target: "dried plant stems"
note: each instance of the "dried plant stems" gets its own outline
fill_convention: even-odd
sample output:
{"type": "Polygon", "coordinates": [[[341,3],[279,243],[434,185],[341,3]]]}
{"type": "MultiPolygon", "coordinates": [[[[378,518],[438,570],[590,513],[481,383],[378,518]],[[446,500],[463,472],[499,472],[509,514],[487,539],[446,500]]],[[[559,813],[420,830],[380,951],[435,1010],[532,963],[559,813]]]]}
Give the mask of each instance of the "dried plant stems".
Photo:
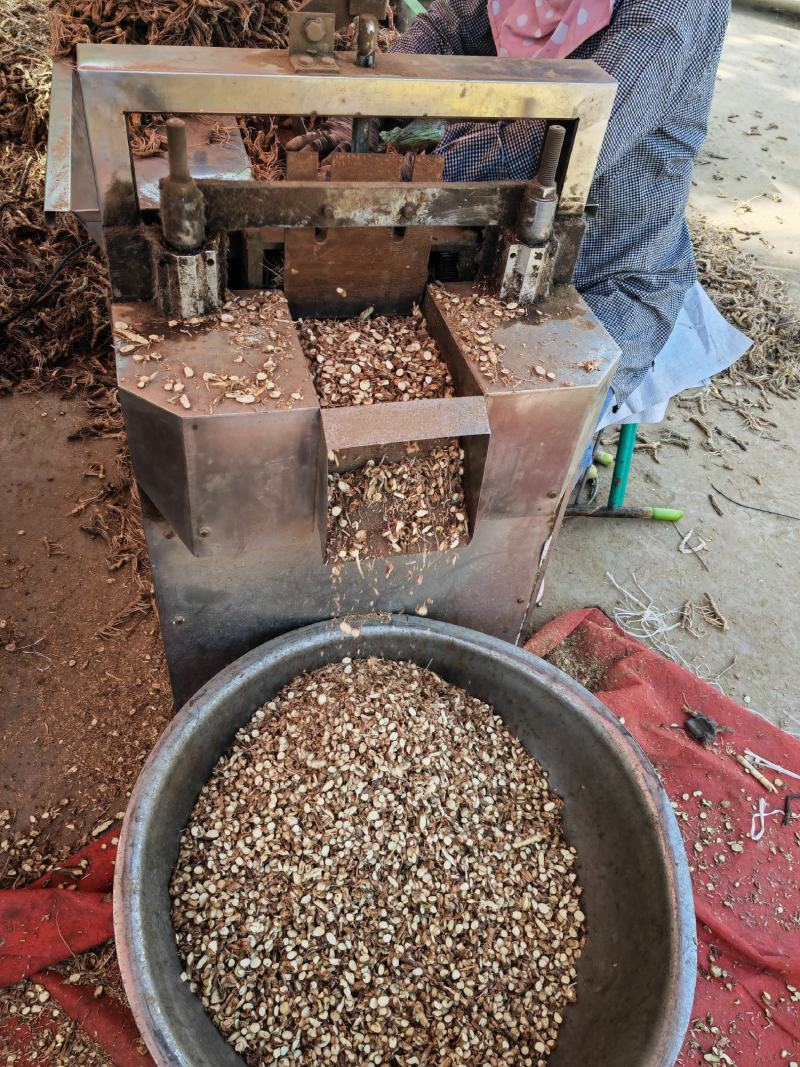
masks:
{"type": "Polygon", "coordinates": [[[331,472],[328,476],[328,527],[327,562],[367,559],[384,555],[453,550],[470,538],[463,493],[463,453],[455,440],[423,453],[417,444],[406,444],[404,459],[372,461],[357,469],[346,473],[331,472]]]}
{"type": "Polygon", "coordinates": [[[85,241],[86,236],[73,216],[65,216],[56,230],[46,227],[42,207],[44,160],[39,154],[10,145],[0,145],[0,260],[5,268],[0,273],[0,389],[28,379],[42,380],[46,369],[105,346],[108,338],[107,275],[98,249],[88,248],[74,256],[38,304],[23,311],[62,258],[85,241]]]}
{"type": "Polygon", "coordinates": [[[486,705],[413,663],[346,659],[291,682],[243,728],[204,786],[184,834],[171,886],[176,937],[187,980],[220,1031],[251,1066],[284,1060],[302,1063],[528,1065],[543,1067],[556,1039],[564,1008],[575,998],[576,965],[585,938],[574,852],[563,840],[559,798],[549,790],[546,774],[486,705]]]}
{"type": "Polygon", "coordinates": [[[725,317],[752,339],[753,347],[726,372],[735,381],[743,381],[783,397],[795,396],[800,386],[800,312],[788,293],[784,282],[764,268],[754,256],[740,248],[730,231],[714,228],[703,219],[696,218],[691,225],[700,280],[711,298],[725,317]]]}
{"type": "Polygon", "coordinates": [[[47,46],[48,30],[44,1],[29,0],[5,1],[0,6],[0,142],[7,141],[30,147],[42,146],[46,138],[50,90],[51,68],[47,46]]]}
{"type": "Polygon", "coordinates": [[[272,48],[286,47],[285,29],[287,15],[295,6],[292,0],[186,0],[178,4],[157,0],[127,0],[123,3],[105,0],[49,0],[50,43],[52,55],[69,55],[76,45],[81,42],[272,48]]]}

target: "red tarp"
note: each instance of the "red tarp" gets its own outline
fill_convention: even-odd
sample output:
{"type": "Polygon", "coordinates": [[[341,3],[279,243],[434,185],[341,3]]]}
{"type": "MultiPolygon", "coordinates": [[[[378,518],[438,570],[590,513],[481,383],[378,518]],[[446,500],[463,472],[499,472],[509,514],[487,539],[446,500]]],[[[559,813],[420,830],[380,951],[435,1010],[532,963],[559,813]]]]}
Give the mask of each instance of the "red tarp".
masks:
{"type": "Polygon", "coordinates": [[[38,1052],[36,1036],[45,1031],[57,1032],[57,1027],[49,1016],[54,1001],[94,1039],[117,1067],[154,1067],[128,1008],[106,992],[95,997],[95,985],[74,985],[47,967],[83,951],[103,945],[113,937],[111,894],[118,830],[117,826],[69,859],[65,866],[22,889],[0,891],[0,989],[27,977],[46,988],[52,999],[30,1027],[25,1019],[11,1020],[0,1026],[0,1049],[15,1049],[19,1056],[14,1067],[48,1067],[65,1061],[56,1053],[43,1055],[38,1052]]]}
{"type": "MultiPolygon", "coordinates": [[[[751,820],[763,796],[769,810],[782,808],[786,793],[800,793],[800,781],[786,776],[774,795],[747,774],[730,753],[750,750],[780,766],[800,774],[800,742],[723,696],[718,690],[623,633],[600,609],[584,609],[559,617],[539,631],[525,647],[544,658],[569,637],[569,655],[599,680],[595,695],[621,719],[653,762],[677,811],[691,870],[697,919],[698,981],[690,1031],[678,1062],[680,1066],[734,1063],[739,1067],[800,1062],[800,1006],[789,986],[800,988],[800,891],[796,882],[800,864],[800,817],[783,827],[780,815],[766,818],[764,836],[758,841],[750,840],[751,820]],[[706,749],[685,732],[685,706],[709,716],[732,732],[722,733],[713,748],[706,749]],[[715,1057],[721,1051],[730,1059],[715,1057]]],[[[766,769],[765,775],[773,780],[781,775],[766,769]]]]}
{"type": "MultiPolygon", "coordinates": [[[[624,722],[657,767],[677,811],[691,865],[698,925],[699,971],[692,1027],[678,1063],[682,1066],[735,1063],[739,1067],[800,1062],[800,1013],[789,986],[800,985],[800,897],[794,872],[795,857],[800,868],[800,820],[782,827],[780,817],[768,817],[762,840],[750,840],[751,817],[763,796],[769,809],[782,807],[785,792],[800,792],[800,782],[787,778],[777,795],[770,794],[737,764],[728,751],[750,749],[777,764],[800,773],[800,743],[728,699],[680,667],[628,637],[597,609],[585,609],[557,618],[536,635],[526,647],[544,657],[569,637],[569,654],[600,680],[597,696],[624,722]],[[685,733],[686,705],[730,728],[713,749],[705,749],[685,733]]],[[[23,890],[0,891],[0,988],[27,974],[46,987],[67,1014],[81,1023],[119,1067],[146,1067],[153,1063],[143,1050],[130,1013],[107,995],[94,998],[94,988],[69,985],[45,967],[84,948],[101,945],[112,937],[110,895],[116,850],[113,829],[67,864],[74,869],[83,858],[89,864],[80,880],[62,870],[23,890]]],[[[16,1067],[34,1067],[34,1061],[26,1056],[32,1033],[23,1022],[0,1028],[0,1042],[23,1053],[16,1067]]],[[[55,1061],[37,1057],[35,1067],[48,1067],[55,1061]]],[[[47,1027],[46,1010],[37,1025],[47,1027]]]]}

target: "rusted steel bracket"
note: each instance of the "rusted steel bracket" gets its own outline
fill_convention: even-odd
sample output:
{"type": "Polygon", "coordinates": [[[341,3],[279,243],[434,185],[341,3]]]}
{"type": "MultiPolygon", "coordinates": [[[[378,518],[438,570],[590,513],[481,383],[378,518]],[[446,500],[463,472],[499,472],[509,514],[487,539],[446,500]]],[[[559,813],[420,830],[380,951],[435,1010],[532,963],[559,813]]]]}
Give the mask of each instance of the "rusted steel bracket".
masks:
{"type": "Polygon", "coordinates": [[[335,14],[318,10],[304,10],[294,11],[289,14],[287,24],[288,51],[291,64],[294,70],[299,73],[338,74],[339,70],[334,57],[336,22],[335,14]]]}
{"type": "Polygon", "coordinates": [[[512,225],[526,182],[467,183],[381,182],[350,184],[331,182],[242,182],[208,179],[197,182],[205,198],[207,227],[210,232],[269,226],[296,227],[498,226],[512,225]]]}

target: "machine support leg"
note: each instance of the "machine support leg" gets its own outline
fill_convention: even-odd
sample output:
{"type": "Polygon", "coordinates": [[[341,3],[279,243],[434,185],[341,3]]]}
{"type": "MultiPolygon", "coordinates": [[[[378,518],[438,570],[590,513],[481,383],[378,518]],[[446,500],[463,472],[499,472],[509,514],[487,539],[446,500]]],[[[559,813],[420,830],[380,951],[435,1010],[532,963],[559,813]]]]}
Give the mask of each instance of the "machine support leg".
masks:
{"type": "Polygon", "coordinates": [[[352,124],[352,153],[367,153],[369,149],[370,118],[354,118],[352,124]]]}
{"type": "Polygon", "coordinates": [[[608,501],[608,509],[613,510],[621,507],[624,502],[638,428],[638,424],[623,424],[621,428],[612,478],[612,483],[608,501]]]}

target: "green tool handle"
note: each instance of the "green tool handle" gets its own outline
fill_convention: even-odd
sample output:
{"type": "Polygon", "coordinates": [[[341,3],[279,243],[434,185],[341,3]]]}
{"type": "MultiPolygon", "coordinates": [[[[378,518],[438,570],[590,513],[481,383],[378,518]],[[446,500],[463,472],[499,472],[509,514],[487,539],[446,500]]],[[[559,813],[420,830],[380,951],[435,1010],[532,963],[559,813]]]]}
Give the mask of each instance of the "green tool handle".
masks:
{"type": "Polygon", "coordinates": [[[683,510],[670,508],[654,507],[615,507],[599,506],[594,508],[576,507],[567,509],[566,516],[619,518],[653,520],[672,522],[676,522],[682,519],[684,515],[683,510]]]}
{"type": "Polygon", "coordinates": [[[624,502],[638,428],[637,424],[630,423],[621,425],[616,457],[612,478],[612,484],[608,500],[608,508],[613,509],[621,508],[624,502]]]}

